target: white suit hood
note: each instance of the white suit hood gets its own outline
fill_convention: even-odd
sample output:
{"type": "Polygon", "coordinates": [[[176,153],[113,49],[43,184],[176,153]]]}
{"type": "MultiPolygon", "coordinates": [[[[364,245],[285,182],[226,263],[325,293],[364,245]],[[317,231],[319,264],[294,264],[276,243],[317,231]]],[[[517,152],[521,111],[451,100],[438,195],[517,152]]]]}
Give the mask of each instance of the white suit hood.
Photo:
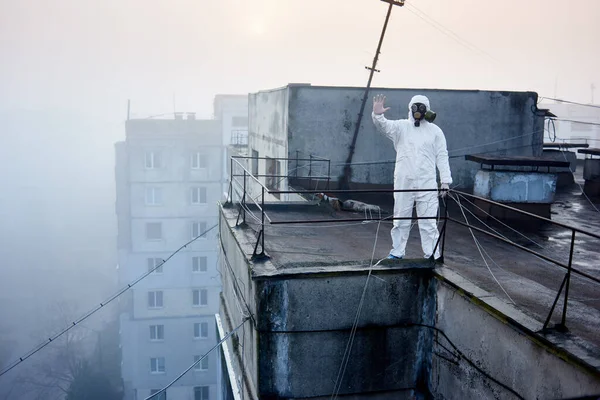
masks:
{"type": "MultiPolygon", "coordinates": [[[[429,110],[431,109],[429,100],[426,96],[420,95],[416,95],[414,96],[413,96],[409,103],[408,108],[409,112],[408,113],[408,118],[413,124],[415,121],[411,109],[413,104],[417,103],[421,103],[425,105],[428,111],[429,110]]],[[[421,123],[426,122],[428,122],[423,120],[422,119],[421,123]]]]}

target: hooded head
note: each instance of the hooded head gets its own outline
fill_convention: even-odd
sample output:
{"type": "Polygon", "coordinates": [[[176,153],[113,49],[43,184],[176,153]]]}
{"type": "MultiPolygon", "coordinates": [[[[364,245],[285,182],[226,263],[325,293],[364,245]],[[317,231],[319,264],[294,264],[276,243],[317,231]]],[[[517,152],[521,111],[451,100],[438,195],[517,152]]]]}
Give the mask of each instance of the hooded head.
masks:
{"type": "MultiPolygon", "coordinates": [[[[408,115],[408,119],[416,125],[414,126],[418,126],[413,115],[412,106],[417,103],[420,103],[425,105],[427,110],[431,109],[429,100],[426,96],[420,95],[415,95],[417,96],[413,96],[409,103],[408,107],[409,111],[408,115]]],[[[419,122],[419,123],[423,121],[423,119],[422,118],[419,122]]],[[[422,113],[423,115],[424,117],[424,113],[422,113]]]]}

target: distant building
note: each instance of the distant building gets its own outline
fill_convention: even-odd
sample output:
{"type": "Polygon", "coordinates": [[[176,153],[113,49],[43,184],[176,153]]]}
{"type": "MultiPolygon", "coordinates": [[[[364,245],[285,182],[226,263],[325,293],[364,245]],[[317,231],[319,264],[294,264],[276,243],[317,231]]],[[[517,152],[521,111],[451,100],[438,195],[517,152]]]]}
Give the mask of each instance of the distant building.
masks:
{"type": "Polygon", "coordinates": [[[229,161],[230,156],[235,155],[248,155],[248,95],[216,95],[214,101],[214,119],[221,121],[222,138],[224,157],[223,174],[223,193],[227,192],[230,166],[229,161]]]}
{"type": "MultiPolygon", "coordinates": [[[[546,131],[544,141],[546,143],[552,142],[581,143],[587,143],[591,147],[595,148],[600,147],[600,105],[583,105],[563,103],[547,103],[538,105],[539,108],[548,109],[558,117],[553,121],[547,120],[545,127],[546,131]]],[[[578,158],[586,158],[581,154],[577,154],[578,158]]]]}
{"type": "MultiPolygon", "coordinates": [[[[125,285],[155,267],[181,246],[217,223],[218,212],[216,205],[221,196],[224,159],[221,120],[196,120],[194,114],[176,114],[174,119],[136,119],[126,121],[126,140],[116,144],[116,167],[118,234],[119,282],[125,285]]],[[[132,288],[121,302],[121,322],[122,374],[126,390],[125,400],[140,400],[165,386],[216,343],[214,315],[218,310],[220,280],[217,270],[217,229],[197,240],[132,288]]],[[[216,355],[212,354],[167,391],[167,399],[211,400],[220,398],[218,390],[219,364],[216,355]]]]}
{"type": "Polygon", "coordinates": [[[222,131],[223,145],[226,146],[246,147],[248,143],[248,95],[216,95],[214,101],[214,118],[222,122],[222,131]]]}

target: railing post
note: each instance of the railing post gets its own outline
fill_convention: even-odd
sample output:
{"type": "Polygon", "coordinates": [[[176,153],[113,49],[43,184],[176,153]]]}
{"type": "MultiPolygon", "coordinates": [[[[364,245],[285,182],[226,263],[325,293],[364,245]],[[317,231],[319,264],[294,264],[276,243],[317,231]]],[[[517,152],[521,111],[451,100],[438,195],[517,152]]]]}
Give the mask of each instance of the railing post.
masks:
{"type": "Polygon", "coordinates": [[[227,202],[232,203],[233,203],[233,195],[232,191],[233,177],[234,173],[233,172],[233,157],[231,157],[230,160],[230,177],[228,193],[228,197],[227,202]]]}
{"type": "Polygon", "coordinates": [[[571,273],[574,248],[575,238],[576,233],[575,230],[572,230],[571,244],[569,257],[568,268],[566,278],[566,283],[564,300],[562,317],[561,322],[556,328],[560,331],[565,332],[569,330],[566,326],[566,318],[568,299],[571,273]]]}
{"type": "Polygon", "coordinates": [[[245,200],[246,196],[246,178],[247,174],[245,169],[244,168],[243,185],[243,196],[242,200],[243,216],[243,223],[246,224],[246,204],[245,200]]]}
{"type": "Polygon", "coordinates": [[[298,177],[299,161],[299,150],[296,150],[296,163],[295,174],[296,180],[298,177]]]}
{"type": "Polygon", "coordinates": [[[442,264],[444,261],[444,254],[446,238],[446,232],[448,217],[448,203],[447,198],[443,198],[444,210],[444,217],[443,234],[442,243],[441,254],[442,264]]]}
{"type": "Polygon", "coordinates": [[[309,157],[309,177],[308,188],[310,191],[310,189],[312,185],[312,154],[310,154],[309,157]]]}
{"type": "Polygon", "coordinates": [[[327,160],[328,164],[327,182],[327,190],[330,190],[331,171],[331,164],[330,160],[327,160]]]}
{"type": "Polygon", "coordinates": [[[264,206],[265,200],[265,189],[266,188],[262,187],[261,210],[262,208],[262,223],[261,227],[262,235],[261,241],[262,239],[261,247],[262,247],[261,251],[261,255],[264,255],[264,251],[265,249],[264,245],[265,231],[264,227],[265,219],[265,204],[264,206]]]}

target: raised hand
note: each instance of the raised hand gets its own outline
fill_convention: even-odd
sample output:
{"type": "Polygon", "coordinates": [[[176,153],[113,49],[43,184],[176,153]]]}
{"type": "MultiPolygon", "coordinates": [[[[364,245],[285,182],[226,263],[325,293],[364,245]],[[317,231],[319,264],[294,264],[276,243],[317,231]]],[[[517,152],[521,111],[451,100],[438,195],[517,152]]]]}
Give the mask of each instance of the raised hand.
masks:
{"type": "Polygon", "coordinates": [[[380,94],[374,97],[373,102],[373,113],[377,115],[379,115],[384,113],[390,109],[390,107],[385,107],[385,103],[386,97],[380,94]]]}

